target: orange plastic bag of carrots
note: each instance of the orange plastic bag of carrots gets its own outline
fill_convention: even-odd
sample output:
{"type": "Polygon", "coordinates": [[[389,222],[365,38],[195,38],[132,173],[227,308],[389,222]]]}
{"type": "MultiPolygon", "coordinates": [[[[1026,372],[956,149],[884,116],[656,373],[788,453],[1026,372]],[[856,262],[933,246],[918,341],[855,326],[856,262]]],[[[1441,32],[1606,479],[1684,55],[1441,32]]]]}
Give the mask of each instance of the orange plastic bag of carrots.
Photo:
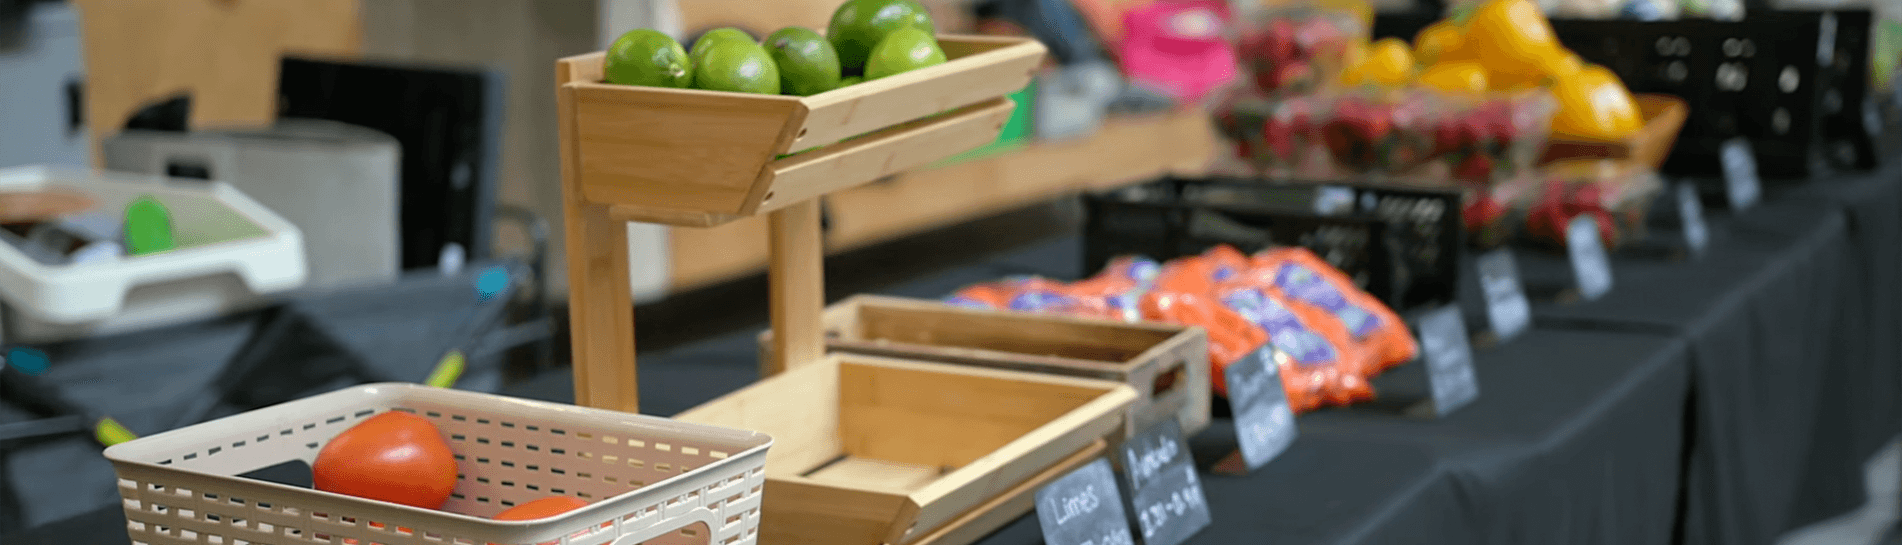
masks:
{"type": "Polygon", "coordinates": [[[1268,282],[1272,289],[1297,307],[1328,317],[1344,330],[1349,340],[1371,354],[1371,363],[1362,375],[1371,376],[1414,359],[1418,351],[1417,343],[1399,317],[1376,298],[1357,288],[1350,278],[1305,248],[1271,248],[1252,257],[1255,278],[1268,282]]]}

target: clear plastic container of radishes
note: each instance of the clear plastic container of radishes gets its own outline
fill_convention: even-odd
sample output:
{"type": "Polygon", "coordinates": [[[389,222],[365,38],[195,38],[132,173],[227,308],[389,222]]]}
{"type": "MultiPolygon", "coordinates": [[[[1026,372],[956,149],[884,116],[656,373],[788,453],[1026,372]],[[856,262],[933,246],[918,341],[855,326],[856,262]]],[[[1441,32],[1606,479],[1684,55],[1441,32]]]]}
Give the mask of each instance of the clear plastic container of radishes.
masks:
{"type": "Polygon", "coordinates": [[[1369,31],[1360,19],[1350,13],[1309,8],[1265,10],[1238,20],[1238,57],[1254,90],[1269,96],[1304,94],[1331,87],[1344,69],[1348,50],[1353,44],[1366,42],[1369,31]]]}
{"type": "Polygon", "coordinates": [[[1330,117],[1331,100],[1315,95],[1294,95],[1273,99],[1245,90],[1221,102],[1216,111],[1217,126],[1234,147],[1234,155],[1254,176],[1273,179],[1325,179],[1333,176],[1333,170],[1320,139],[1322,123],[1330,117]]]}
{"type": "Polygon", "coordinates": [[[1548,138],[1551,119],[1556,107],[1554,99],[1543,89],[1515,92],[1498,92],[1478,94],[1459,94],[1423,91],[1438,95],[1434,103],[1443,114],[1431,119],[1432,160],[1447,179],[1465,187],[1486,188],[1507,184],[1533,173],[1548,138]]]}
{"type": "Polygon", "coordinates": [[[1615,161],[1578,160],[1552,163],[1538,169],[1533,177],[1470,192],[1463,215],[1471,239],[1479,247],[1495,246],[1516,235],[1542,245],[1564,248],[1566,228],[1576,217],[1592,217],[1598,222],[1603,245],[1611,250],[1643,237],[1647,212],[1664,185],[1656,172],[1615,161]]]}
{"type": "Polygon", "coordinates": [[[1325,99],[1327,118],[1318,122],[1319,138],[1337,169],[1344,175],[1398,178],[1417,178],[1415,171],[1434,157],[1437,129],[1448,113],[1442,104],[1442,96],[1416,89],[1385,89],[1366,87],[1335,93],[1325,99]]]}

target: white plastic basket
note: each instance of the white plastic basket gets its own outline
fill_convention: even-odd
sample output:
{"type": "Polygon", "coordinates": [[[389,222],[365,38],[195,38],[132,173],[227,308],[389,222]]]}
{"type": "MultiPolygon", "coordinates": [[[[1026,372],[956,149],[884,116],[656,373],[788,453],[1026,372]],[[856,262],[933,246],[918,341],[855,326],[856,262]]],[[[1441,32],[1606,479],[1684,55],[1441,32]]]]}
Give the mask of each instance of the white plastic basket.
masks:
{"type": "Polygon", "coordinates": [[[756,543],[765,456],[772,439],[763,434],[624,413],[389,382],[337,391],[143,438],[106,449],[105,455],[114,465],[133,544],[286,544],[293,543],[461,545],[513,544],[610,545],[707,543],[724,545],[756,543]],[[430,419],[449,440],[462,472],[454,496],[439,510],[428,510],[235,476],[295,460],[313,461],[322,444],[362,419],[387,410],[411,412],[430,419]],[[495,521],[486,519],[511,506],[556,494],[575,496],[591,502],[587,507],[538,521],[495,521]]]}
{"type": "Polygon", "coordinates": [[[138,330],[261,305],[265,295],[301,287],[308,277],[302,235],[293,224],[226,183],[59,167],[27,166],[0,169],[0,192],[64,189],[86,194],[97,202],[94,210],[117,214],[130,202],[144,195],[160,200],[171,212],[178,249],[96,262],[53,265],[38,262],[10,244],[0,243],[0,297],[10,305],[12,342],[49,342],[89,335],[138,330]]]}

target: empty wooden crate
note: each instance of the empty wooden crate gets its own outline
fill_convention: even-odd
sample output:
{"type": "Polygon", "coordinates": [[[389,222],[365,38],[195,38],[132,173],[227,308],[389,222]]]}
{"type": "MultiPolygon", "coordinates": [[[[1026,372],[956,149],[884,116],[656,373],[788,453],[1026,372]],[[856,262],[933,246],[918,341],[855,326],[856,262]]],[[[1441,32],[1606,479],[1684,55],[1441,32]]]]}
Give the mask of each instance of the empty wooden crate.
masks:
{"type": "MultiPolygon", "coordinates": [[[[1046,314],[975,309],[926,300],[858,294],[827,308],[823,320],[829,351],[853,353],[1010,369],[1125,382],[1139,394],[1129,409],[1124,431],[1129,434],[1170,417],[1177,419],[1185,433],[1193,434],[1209,424],[1211,396],[1206,333],[1200,328],[1149,322],[1124,322],[1046,314]]],[[[761,356],[770,356],[770,331],[761,336],[761,356]]]]}
{"type": "Polygon", "coordinates": [[[942,159],[995,140],[1014,108],[1007,95],[1026,86],[1047,50],[1032,38],[945,35],[939,40],[949,62],[804,97],[618,85],[603,82],[603,52],[560,59],[557,65],[564,155],[587,201],[611,205],[620,219],[706,227],[762,213],[942,159]]]}
{"type": "Polygon", "coordinates": [[[775,436],[776,445],[768,454],[761,524],[762,543],[857,545],[912,543],[976,519],[999,525],[1029,510],[1029,502],[996,501],[1016,493],[1019,486],[1118,431],[1123,410],[1137,397],[1130,388],[1115,382],[856,355],[833,355],[760,382],[676,416],[677,420],[760,431],[775,436]]]}

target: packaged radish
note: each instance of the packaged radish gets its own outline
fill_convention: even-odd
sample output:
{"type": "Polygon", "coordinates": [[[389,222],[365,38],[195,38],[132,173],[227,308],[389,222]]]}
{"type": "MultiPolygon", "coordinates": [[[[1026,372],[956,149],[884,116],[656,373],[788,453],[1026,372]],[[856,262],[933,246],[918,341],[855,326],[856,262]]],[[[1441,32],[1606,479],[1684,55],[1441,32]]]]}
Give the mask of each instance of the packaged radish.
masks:
{"type": "Polygon", "coordinates": [[[1364,375],[1369,376],[1412,360],[1417,354],[1418,346],[1407,327],[1395,313],[1375,298],[1356,287],[1348,277],[1305,248],[1275,248],[1257,254],[1253,259],[1257,276],[1271,279],[1271,288],[1294,305],[1316,310],[1337,322],[1353,342],[1372,356],[1371,364],[1364,375]]]}

